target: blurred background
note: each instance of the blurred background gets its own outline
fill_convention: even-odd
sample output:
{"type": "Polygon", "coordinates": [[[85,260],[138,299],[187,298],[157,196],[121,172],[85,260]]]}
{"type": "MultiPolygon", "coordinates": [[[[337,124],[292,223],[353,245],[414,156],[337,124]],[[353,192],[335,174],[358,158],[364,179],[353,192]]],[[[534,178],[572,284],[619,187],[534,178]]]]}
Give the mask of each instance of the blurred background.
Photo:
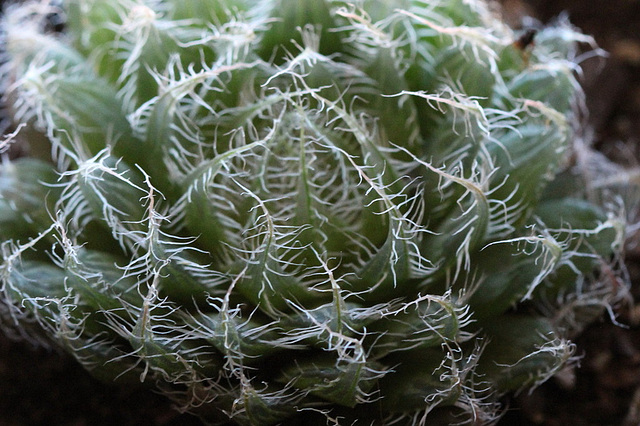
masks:
{"type": "MultiPolygon", "coordinates": [[[[582,80],[587,96],[589,126],[586,135],[597,149],[610,158],[624,165],[640,165],[640,0],[501,0],[502,14],[514,29],[548,24],[561,16],[567,16],[572,23],[586,33],[593,35],[599,46],[608,52],[607,58],[593,58],[584,62],[582,80]]],[[[97,382],[66,356],[0,336],[0,426],[54,425],[59,426],[145,425],[156,426],[200,425],[199,421],[193,417],[175,412],[163,397],[136,389],[114,388],[97,382]]],[[[640,425],[640,308],[631,302],[615,311],[622,326],[613,324],[609,317],[591,326],[577,341],[580,368],[567,371],[530,393],[525,393],[505,400],[509,408],[499,425],[505,426],[550,425],[616,425],[631,426],[640,425]]],[[[631,240],[626,255],[632,284],[631,291],[634,301],[640,300],[640,247],[631,240]]]]}
{"type": "MultiPolygon", "coordinates": [[[[640,308],[635,306],[640,297],[640,249],[637,245],[640,239],[634,238],[628,244],[626,256],[631,280],[631,295],[634,301],[617,309],[617,321],[626,327],[615,325],[607,318],[587,329],[577,341],[578,355],[582,356],[579,368],[548,382],[530,394],[523,394],[510,401],[510,409],[502,420],[502,425],[640,425],[640,308]]],[[[640,0],[501,0],[504,16],[514,28],[532,23],[522,16],[533,16],[543,26],[563,15],[584,32],[593,36],[599,47],[607,52],[606,58],[593,58],[582,63],[583,71],[582,83],[585,89],[588,112],[586,119],[589,125],[586,136],[591,138],[593,146],[613,160],[624,165],[633,166],[640,164],[640,0]]]]}

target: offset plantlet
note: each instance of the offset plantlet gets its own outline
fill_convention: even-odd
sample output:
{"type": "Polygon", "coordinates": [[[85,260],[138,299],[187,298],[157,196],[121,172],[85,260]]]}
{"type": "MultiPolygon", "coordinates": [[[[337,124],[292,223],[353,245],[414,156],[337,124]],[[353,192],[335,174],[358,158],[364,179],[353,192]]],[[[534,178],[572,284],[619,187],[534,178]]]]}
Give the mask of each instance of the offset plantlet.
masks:
{"type": "MultiPolygon", "coordinates": [[[[527,62],[513,40],[518,37],[479,0],[338,1],[66,0],[60,6],[39,2],[11,6],[4,17],[5,51],[2,79],[8,111],[30,156],[0,164],[1,317],[4,330],[64,348],[98,378],[119,383],[141,382],[165,393],[180,406],[213,424],[409,424],[490,423],[498,419],[501,395],[538,385],[572,362],[574,350],[570,335],[614,305],[624,287],[619,271],[626,226],[606,185],[596,185],[567,159],[576,154],[571,125],[581,90],[575,79],[574,44],[589,39],[567,26],[541,29],[527,62]],[[62,17],[63,33],[51,32],[50,16],[62,17]]],[[[19,139],[9,136],[2,143],[1,152],[19,139]]]]}

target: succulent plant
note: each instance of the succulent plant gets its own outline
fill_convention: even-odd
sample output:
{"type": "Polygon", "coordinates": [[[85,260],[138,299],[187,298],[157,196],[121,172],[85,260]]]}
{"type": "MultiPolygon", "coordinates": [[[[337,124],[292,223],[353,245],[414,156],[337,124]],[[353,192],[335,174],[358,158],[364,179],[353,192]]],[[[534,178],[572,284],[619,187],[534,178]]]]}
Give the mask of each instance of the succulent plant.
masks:
{"type": "Polygon", "coordinates": [[[404,424],[491,423],[499,417],[501,395],[538,385],[571,363],[575,355],[571,335],[612,305],[624,284],[619,270],[626,223],[614,193],[594,187],[578,167],[574,130],[582,94],[576,80],[575,43],[590,41],[567,24],[540,29],[534,40],[507,27],[487,4],[477,0],[315,1],[172,0],[65,0],[61,4],[39,1],[8,7],[4,19],[5,60],[2,75],[7,111],[17,129],[0,144],[2,152],[20,143],[29,155],[0,164],[0,235],[2,242],[0,315],[4,331],[65,349],[98,378],[123,384],[141,381],[212,424],[404,424]]]}

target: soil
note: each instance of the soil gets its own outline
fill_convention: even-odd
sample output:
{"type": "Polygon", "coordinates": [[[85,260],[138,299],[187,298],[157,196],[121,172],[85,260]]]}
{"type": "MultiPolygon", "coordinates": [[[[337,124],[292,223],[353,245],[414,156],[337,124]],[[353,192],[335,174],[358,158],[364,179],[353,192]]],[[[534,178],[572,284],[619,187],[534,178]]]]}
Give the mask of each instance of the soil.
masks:
{"type": "MultiPolygon", "coordinates": [[[[195,417],[177,413],[163,397],[140,389],[109,387],[95,380],[65,355],[10,340],[0,336],[0,426],[57,425],[81,426],[88,425],[148,425],[153,426],[200,425],[195,417]]],[[[501,426],[516,425],[580,426],[585,425],[640,425],[640,311],[631,303],[617,309],[617,321],[625,326],[614,325],[608,317],[587,329],[576,341],[581,359],[579,368],[567,371],[564,377],[552,380],[533,391],[506,399],[509,408],[500,422],[501,426]]],[[[594,37],[600,46],[609,52],[608,60],[585,63],[583,83],[586,90],[594,145],[605,154],[623,164],[635,165],[640,163],[640,34],[640,0],[503,0],[506,18],[515,26],[522,25],[521,15],[535,16],[542,23],[547,23],[563,12],[567,13],[572,23],[594,37]]],[[[628,245],[627,259],[631,280],[631,293],[637,302],[640,298],[640,247],[628,245]]]]}

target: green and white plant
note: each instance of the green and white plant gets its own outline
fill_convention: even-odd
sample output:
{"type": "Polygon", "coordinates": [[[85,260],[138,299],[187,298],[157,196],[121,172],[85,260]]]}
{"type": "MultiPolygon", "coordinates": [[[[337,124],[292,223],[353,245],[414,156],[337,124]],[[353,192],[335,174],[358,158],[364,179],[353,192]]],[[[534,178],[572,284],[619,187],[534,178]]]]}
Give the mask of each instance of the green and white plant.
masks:
{"type": "Polygon", "coordinates": [[[576,80],[575,43],[591,41],[566,24],[539,30],[533,47],[514,44],[520,35],[503,24],[487,3],[475,0],[263,0],[64,0],[61,5],[41,0],[10,6],[3,20],[5,51],[2,77],[7,110],[17,129],[0,144],[4,153],[19,140],[30,156],[0,164],[0,316],[4,331],[65,349],[99,379],[124,383],[143,381],[212,424],[409,424],[492,423],[499,417],[501,395],[541,384],[573,361],[572,334],[613,306],[624,290],[621,262],[626,220],[615,190],[627,183],[596,181],[582,166],[589,151],[576,145],[574,133],[582,93],[576,80]],[[52,16],[65,22],[63,32],[51,31],[52,16]]]}

